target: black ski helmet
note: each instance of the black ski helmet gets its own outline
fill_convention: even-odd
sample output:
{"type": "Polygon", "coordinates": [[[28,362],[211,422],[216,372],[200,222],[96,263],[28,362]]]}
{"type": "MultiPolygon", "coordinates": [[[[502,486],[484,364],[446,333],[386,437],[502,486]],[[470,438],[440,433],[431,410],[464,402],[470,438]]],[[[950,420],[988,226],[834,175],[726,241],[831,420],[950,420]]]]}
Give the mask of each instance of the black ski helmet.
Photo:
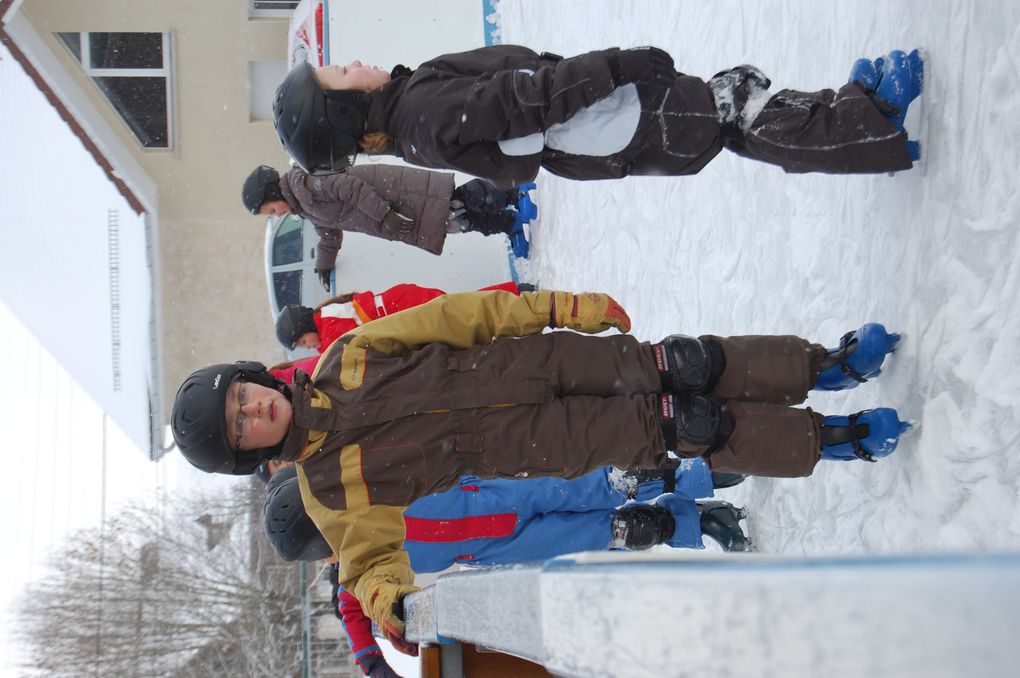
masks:
{"type": "Polygon", "coordinates": [[[253,214],[257,215],[262,205],[267,201],[282,200],[283,196],[279,186],[280,176],[275,168],[265,165],[261,165],[250,173],[244,182],[242,189],[242,200],[245,208],[253,214]]]}
{"type": "Polygon", "coordinates": [[[241,361],[233,364],[217,364],[198,370],[188,377],[178,390],[171,414],[171,427],[177,447],[191,464],[205,472],[238,475],[250,475],[262,461],[277,456],[282,443],[276,447],[247,451],[236,451],[232,449],[226,428],[225,411],[226,394],[230,385],[238,379],[277,389],[283,382],[270,375],[262,363],[241,361]]]}
{"type": "Polygon", "coordinates": [[[342,171],[353,164],[359,150],[359,141],[363,135],[370,99],[366,93],[353,90],[325,90],[317,83],[311,63],[303,62],[292,69],[276,91],[273,108],[274,122],[281,143],[293,159],[309,174],[328,174],[342,171]]]}
{"type": "Polygon", "coordinates": [[[268,465],[268,461],[262,461],[256,468],[253,473],[262,483],[267,484],[271,478],[271,474],[268,465]]]}
{"type": "Polygon", "coordinates": [[[274,474],[266,488],[267,496],[263,512],[265,530],[268,538],[280,558],[287,561],[304,561],[309,562],[321,560],[332,555],[332,550],[305,511],[295,467],[287,467],[274,474]]]}
{"type": "Polygon", "coordinates": [[[318,333],[314,320],[314,311],[310,308],[297,304],[287,304],[281,310],[276,321],[276,335],[279,341],[286,349],[294,350],[301,336],[309,332],[318,333]]]}

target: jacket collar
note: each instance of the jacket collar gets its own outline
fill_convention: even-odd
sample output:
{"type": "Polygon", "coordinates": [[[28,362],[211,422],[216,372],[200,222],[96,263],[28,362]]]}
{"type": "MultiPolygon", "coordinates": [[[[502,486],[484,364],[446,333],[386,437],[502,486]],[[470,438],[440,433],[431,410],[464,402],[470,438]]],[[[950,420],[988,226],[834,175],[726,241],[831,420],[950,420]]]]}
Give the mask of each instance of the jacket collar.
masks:
{"type": "Polygon", "coordinates": [[[306,187],[304,182],[308,175],[300,167],[293,167],[283,175],[279,183],[281,192],[285,201],[286,201],[295,215],[303,217],[306,216],[302,208],[302,202],[301,197],[310,197],[310,193],[306,187]]]}
{"type": "Polygon", "coordinates": [[[299,460],[303,455],[309,441],[311,431],[335,431],[341,429],[340,414],[335,404],[330,407],[317,407],[312,404],[312,399],[318,395],[308,374],[299,369],[294,372],[291,400],[293,419],[282,447],[280,458],[286,460],[299,460]]]}
{"type": "Polygon", "coordinates": [[[390,124],[394,111],[398,104],[405,88],[411,76],[401,76],[391,80],[380,88],[369,93],[370,103],[368,114],[366,120],[366,130],[370,132],[377,131],[385,131],[391,133],[390,124]]]}

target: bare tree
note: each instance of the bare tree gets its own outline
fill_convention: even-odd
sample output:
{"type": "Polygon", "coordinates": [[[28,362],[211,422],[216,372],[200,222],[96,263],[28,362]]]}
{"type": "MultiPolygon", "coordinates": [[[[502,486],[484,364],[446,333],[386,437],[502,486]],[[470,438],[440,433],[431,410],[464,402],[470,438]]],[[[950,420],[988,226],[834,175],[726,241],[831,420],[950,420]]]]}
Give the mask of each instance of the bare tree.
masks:
{"type": "Polygon", "coordinates": [[[300,587],[296,565],[279,563],[261,535],[262,488],[253,485],[225,493],[222,497],[178,498],[162,504],[143,500],[128,506],[102,527],[74,533],[47,561],[48,576],[26,589],[19,602],[17,635],[30,654],[24,670],[46,676],[150,676],[297,675],[301,642],[300,587]]]}

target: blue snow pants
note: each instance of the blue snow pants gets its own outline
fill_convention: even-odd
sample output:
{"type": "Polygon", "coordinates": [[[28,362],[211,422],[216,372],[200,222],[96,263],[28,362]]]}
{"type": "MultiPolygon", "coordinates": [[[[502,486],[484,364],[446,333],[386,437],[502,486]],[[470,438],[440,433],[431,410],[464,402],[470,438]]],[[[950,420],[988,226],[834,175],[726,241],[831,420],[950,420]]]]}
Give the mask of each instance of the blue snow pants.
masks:
{"type": "MultiPolygon", "coordinates": [[[[609,482],[609,469],[605,468],[576,479],[542,478],[524,480],[482,479],[464,475],[458,487],[419,499],[404,511],[407,534],[404,546],[409,554],[412,568],[419,573],[441,571],[454,564],[494,565],[546,560],[566,553],[608,549],[612,538],[611,524],[616,508],[627,503],[629,498],[609,482]]],[[[701,458],[682,459],[676,474],[675,496],[668,502],[676,520],[676,531],[668,543],[672,547],[702,548],[699,514],[693,499],[712,496],[711,472],[701,458]]],[[[662,480],[639,484],[636,501],[648,501],[664,493],[662,480]]]]}

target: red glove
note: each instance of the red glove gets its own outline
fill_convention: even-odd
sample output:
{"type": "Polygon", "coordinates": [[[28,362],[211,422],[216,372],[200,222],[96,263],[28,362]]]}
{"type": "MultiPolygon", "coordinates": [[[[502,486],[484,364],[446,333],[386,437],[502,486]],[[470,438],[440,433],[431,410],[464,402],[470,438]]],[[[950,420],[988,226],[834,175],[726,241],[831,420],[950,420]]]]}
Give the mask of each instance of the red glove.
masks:
{"type": "Polygon", "coordinates": [[[411,656],[418,656],[418,645],[409,641],[405,638],[403,632],[388,620],[383,623],[382,631],[387,640],[400,652],[411,656]]]}

